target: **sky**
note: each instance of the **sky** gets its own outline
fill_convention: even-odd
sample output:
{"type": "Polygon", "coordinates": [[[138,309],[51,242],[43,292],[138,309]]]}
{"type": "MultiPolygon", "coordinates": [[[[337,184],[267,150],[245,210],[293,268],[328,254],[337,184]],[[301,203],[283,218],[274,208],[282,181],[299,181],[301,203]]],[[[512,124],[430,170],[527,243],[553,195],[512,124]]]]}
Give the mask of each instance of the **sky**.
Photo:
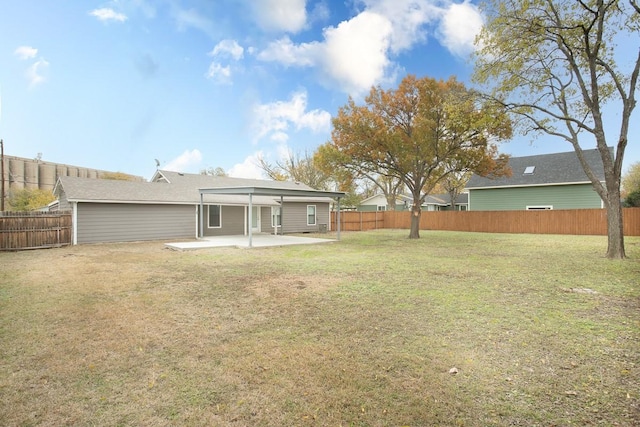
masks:
{"type": "MultiPolygon", "coordinates": [[[[5,154],[90,168],[128,173],[150,179],[158,161],[161,169],[197,173],[203,169],[220,167],[233,177],[264,178],[256,159],[261,158],[273,163],[290,153],[310,153],[330,139],[331,119],[350,97],[361,101],[373,85],[393,89],[406,74],[443,79],[453,76],[471,86],[473,40],[485,20],[473,1],[427,0],[114,0],[100,1],[0,0],[0,138],[4,139],[5,154]]],[[[550,137],[516,137],[499,149],[516,157],[573,150],[569,144],[550,137]]],[[[637,126],[633,127],[624,165],[640,161],[637,126]]],[[[632,60],[635,50],[628,49],[632,60]]]]}

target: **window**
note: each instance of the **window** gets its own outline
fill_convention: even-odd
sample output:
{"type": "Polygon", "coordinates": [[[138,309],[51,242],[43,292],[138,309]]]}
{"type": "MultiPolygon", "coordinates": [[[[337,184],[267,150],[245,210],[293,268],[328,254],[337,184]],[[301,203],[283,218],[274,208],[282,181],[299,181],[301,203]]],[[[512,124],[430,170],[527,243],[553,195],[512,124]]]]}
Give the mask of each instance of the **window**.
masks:
{"type": "Polygon", "coordinates": [[[208,228],[221,228],[221,205],[208,205],[208,228]]]}
{"type": "Polygon", "coordinates": [[[535,166],[527,166],[525,169],[523,174],[525,175],[529,175],[533,174],[535,170],[535,166]]]}
{"type": "Polygon", "coordinates": [[[377,208],[378,211],[386,211],[386,206],[378,205],[377,208]]]}
{"type": "Polygon", "coordinates": [[[272,223],[272,227],[277,227],[282,225],[281,218],[281,208],[279,207],[272,207],[271,211],[272,223]]]}
{"type": "Polygon", "coordinates": [[[314,205],[307,205],[307,225],[316,225],[316,206],[314,205]]]}
{"type": "Polygon", "coordinates": [[[526,210],[552,210],[553,208],[553,206],[549,205],[545,206],[526,206],[526,210]]]}

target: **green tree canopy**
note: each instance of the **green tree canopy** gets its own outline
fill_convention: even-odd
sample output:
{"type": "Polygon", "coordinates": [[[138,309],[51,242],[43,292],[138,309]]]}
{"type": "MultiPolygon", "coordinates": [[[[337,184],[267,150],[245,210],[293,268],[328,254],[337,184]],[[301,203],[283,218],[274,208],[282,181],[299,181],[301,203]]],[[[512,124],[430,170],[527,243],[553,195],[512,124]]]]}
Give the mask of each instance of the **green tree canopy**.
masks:
{"type": "Polygon", "coordinates": [[[32,211],[46,206],[55,200],[55,196],[49,191],[38,189],[25,188],[20,190],[14,190],[9,193],[8,203],[12,211],[32,211]]]}
{"type": "Polygon", "coordinates": [[[363,105],[358,105],[351,97],[346,105],[340,108],[337,116],[333,120],[332,140],[318,149],[319,155],[331,159],[357,175],[381,173],[402,182],[413,197],[410,238],[419,238],[419,226],[422,203],[437,183],[449,174],[464,168],[485,175],[506,173],[506,156],[498,156],[497,141],[511,136],[511,125],[504,111],[492,103],[487,105],[473,92],[466,89],[463,84],[452,78],[447,81],[424,78],[419,79],[412,75],[407,75],[396,90],[384,90],[379,87],[372,88],[363,105]]]}
{"type": "Polygon", "coordinates": [[[635,191],[640,191],[640,162],[635,162],[637,163],[632,164],[622,178],[622,187],[625,194],[629,194],[635,191]]]}

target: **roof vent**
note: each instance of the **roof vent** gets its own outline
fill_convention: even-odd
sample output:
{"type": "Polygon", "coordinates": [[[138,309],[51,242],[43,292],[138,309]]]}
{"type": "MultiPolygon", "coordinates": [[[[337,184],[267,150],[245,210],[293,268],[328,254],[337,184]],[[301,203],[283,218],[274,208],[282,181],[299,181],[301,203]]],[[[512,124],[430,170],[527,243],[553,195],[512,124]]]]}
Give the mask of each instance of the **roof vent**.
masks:
{"type": "Polygon", "coordinates": [[[535,166],[527,166],[525,169],[523,174],[526,175],[531,175],[533,174],[535,170],[535,166]]]}

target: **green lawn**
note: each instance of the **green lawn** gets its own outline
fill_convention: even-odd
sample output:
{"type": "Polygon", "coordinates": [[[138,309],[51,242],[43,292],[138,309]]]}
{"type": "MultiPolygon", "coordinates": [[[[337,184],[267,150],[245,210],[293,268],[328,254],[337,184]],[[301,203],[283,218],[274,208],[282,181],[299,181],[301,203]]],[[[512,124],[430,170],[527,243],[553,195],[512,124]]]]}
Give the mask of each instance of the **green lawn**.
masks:
{"type": "Polygon", "coordinates": [[[0,425],[309,426],[640,426],[640,238],[627,238],[628,261],[605,260],[606,237],[490,234],[422,231],[420,240],[407,240],[408,230],[387,230],[344,234],[340,243],[257,249],[220,248],[185,252],[166,250],[161,243],[108,244],[0,254],[0,425]]]}

